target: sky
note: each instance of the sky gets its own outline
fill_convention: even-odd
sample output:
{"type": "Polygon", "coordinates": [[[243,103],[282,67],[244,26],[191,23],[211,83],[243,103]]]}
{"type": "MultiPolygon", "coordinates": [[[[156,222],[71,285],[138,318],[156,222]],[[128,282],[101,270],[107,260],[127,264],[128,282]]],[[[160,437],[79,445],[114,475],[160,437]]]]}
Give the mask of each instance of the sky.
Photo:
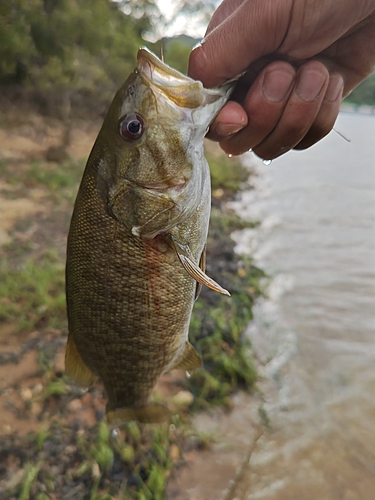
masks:
{"type": "Polygon", "coordinates": [[[179,14],[176,5],[179,3],[175,0],[155,0],[162,12],[166,17],[169,23],[167,30],[163,30],[163,33],[158,33],[158,37],[169,37],[181,34],[183,33],[195,38],[203,38],[206,28],[207,22],[199,12],[194,15],[190,15],[188,17],[179,14]]]}

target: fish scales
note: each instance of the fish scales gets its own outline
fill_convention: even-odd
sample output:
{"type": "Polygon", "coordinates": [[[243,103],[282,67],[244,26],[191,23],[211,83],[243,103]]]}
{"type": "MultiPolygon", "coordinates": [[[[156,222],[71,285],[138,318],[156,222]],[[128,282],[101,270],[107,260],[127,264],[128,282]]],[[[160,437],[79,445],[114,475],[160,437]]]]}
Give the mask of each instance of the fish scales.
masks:
{"type": "Polygon", "coordinates": [[[207,235],[210,207],[210,185],[208,165],[203,156],[203,136],[209,123],[228,97],[229,89],[206,91],[200,84],[171,69],[147,51],[141,49],[136,70],[116,95],[89,158],[75,204],[68,238],[66,280],[69,333],[66,355],[66,372],[78,385],[89,386],[98,375],[103,381],[108,397],[107,412],[108,420],[117,424],[134,419],[143,422],[160,422],[171,414],[165,407],[152,402],[151,393],[161,373],[174,368],[193,369],[201,365],[200,358],[188,341],[188,329],[198,281],[224,293],[223,289],[205,275],[202,265],[207,235]],[[174,85],[173,78],[183,81],[182,97],[176,95],[179,81],[174,85]],[[199,112],[206,106],[210,112],[193,115],[195,107],[199,112]],[[180,131],[180,123],[186,123],[187,131],[180,131]],[[157,97],[159,86],[165,95],[157,97]],[[160,87],[164,79],[168,88],[160,87]]]}

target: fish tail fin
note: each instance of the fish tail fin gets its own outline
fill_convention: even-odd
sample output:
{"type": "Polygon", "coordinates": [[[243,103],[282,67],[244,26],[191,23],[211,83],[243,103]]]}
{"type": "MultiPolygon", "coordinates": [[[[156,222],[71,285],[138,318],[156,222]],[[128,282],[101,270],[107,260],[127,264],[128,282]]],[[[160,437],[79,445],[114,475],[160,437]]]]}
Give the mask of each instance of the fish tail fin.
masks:
{"type": "Polygon", "coordinates": [[[151,403],[146,406],[138,408],[120,408],[107,411],[107,420],[109,424],[120,425],[135,420],[141,423],[160,423],[169,419],[172,415],[172,413],[169,409],[162,405],[157,403],[151,403]]]}
{"type": "Polygon", "coordinates": [[[69,334],[67,344],[65,356],[65,372],[70,379],[76,384],[81,387],[89,387],[96,380],[96,375],[85,365],[79,352],[78,351],[76,344],[71,334],[69,334]]]}

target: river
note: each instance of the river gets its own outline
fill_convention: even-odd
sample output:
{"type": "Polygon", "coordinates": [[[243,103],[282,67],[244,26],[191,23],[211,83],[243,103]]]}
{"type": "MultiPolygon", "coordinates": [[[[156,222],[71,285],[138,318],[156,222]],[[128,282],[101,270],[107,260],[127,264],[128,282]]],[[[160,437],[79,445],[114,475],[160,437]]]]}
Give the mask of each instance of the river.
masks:
{"type": "Polygon", "coordinates": [[[242,217],[262,221],[258,228],[234,234],[239,253],[252,253],[255,263],[271,274],[267,297],[259,302],[248,332],[261,365],[262,381],[259,386],[264,395],[264,409],[270,421],[270,427],[259,440],[243,479],[236,492],[238,500],[253,499],[282,500],[375,500],[375,117],[351,113],[341,113],[335,127],[352,141],[346,141],[335,131],[318,144],[304,152],[291,152],[266,166],[249,154],[244,160],[255,166],[254,189],[246,192],[240,201],[233,204],[242,217]]]}

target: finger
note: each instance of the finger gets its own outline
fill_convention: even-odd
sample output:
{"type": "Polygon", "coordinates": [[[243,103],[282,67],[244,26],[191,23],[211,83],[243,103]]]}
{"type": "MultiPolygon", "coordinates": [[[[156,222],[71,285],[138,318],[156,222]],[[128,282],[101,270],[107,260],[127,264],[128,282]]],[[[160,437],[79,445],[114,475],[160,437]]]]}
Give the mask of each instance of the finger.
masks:
{"type": "Polygon", "coordinates": [[[297,75],[297,80],[294,88],[284,109],[281,117],[275,128],[262,142],[253,149],[256,154],[262,158],[267,159],[273,159],[288,151],[297,145],[305,136],[313,124],[318,114],[327,88],[329,83],[329,74],[327,69],[321,62],[315,61],[309,61],[299,68],[297,75]]]}
{"type": "Polygon", "coordinates": [[[330,75],[330,80],[319,111],[317,116],[313,124],[305,136],[294,148],[299,150],[308,148],[326,136],[332,129],[339,113],[341,104],[344,86],[344,82],[342,76],[338,73],[334,73],[330,75]]]}
{"type": "Polygon", "coordinates": [[[208,138],[218,142],[226,138],[231,136],[247,126],[248,120],[247,113],[239,103],[230,100],[221,110],[210,127],[209,133],[207,135],[208,138]]]}
{"type": "Polygon", "coordinates": [[[269,0],[244,0],[233,12],[205,37],[201,45],[194,49],[190,54],[188,75],[195,79],[201,80],[206,87],[214,87],[243,72],[250,64],[266,54],[273,53],[281,44],[289,25],[292,0],[285,0],[276,3],[269,0]]]}
{"type": "Polygon", "coordinates": [[[256,80],[251,87],[246,97],[243,105],[248,117],[248,124],[244,129],[232,136],[225,137],[217,137],[223,131],[223,126],[219,121],[221,118],[219,114],[214,125],[217,138],[220,142],[222,149],[228,153],[238,155],[256,146],[264,140],[272,131],[276,126],[279,121],[294,85],[296,73],[293,67],[287,63],[282,61],[278,61],[270,64],[261,72],[256,80]]]}

